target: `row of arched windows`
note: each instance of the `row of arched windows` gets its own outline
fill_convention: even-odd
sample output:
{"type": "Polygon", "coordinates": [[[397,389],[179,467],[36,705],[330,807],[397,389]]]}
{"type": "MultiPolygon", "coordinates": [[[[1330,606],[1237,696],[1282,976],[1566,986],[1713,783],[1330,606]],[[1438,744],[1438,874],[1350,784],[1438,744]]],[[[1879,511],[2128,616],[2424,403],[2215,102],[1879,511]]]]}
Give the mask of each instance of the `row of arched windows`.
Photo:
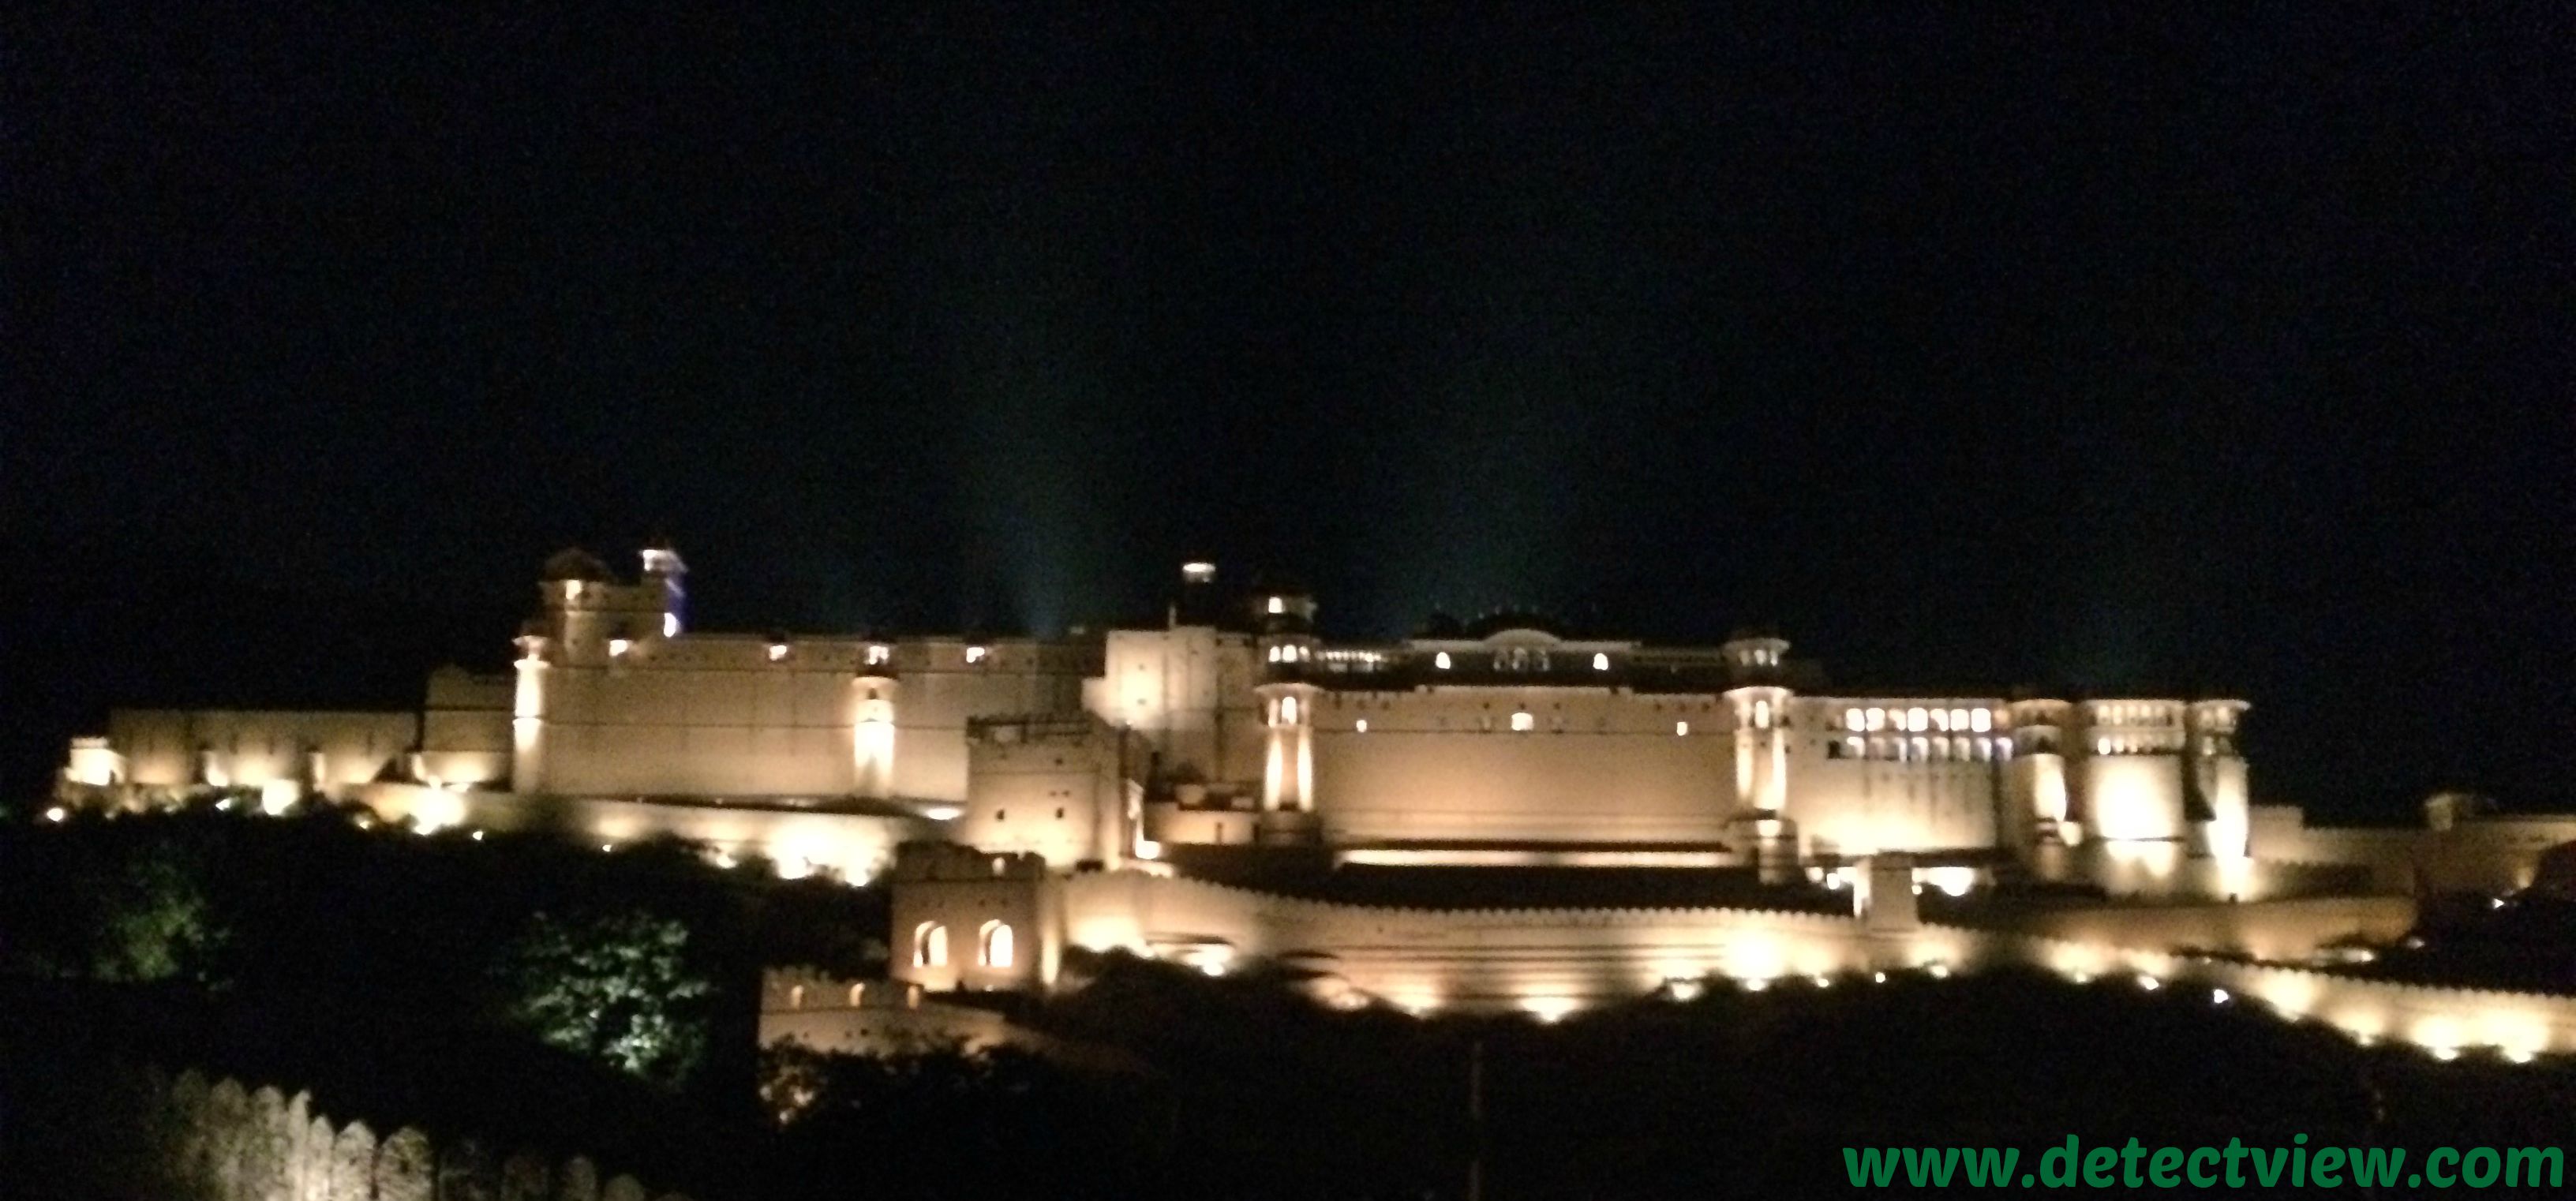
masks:
{"type": "Polygon", "coordinates": [[[1958,708],[1947,709],[1916,707],[1906,709],[1866,708],[1855,707],[1844,710],[1840,728],[1851,731],[1877,732],[1890,729],[1900,732],[1969,732],[1984,733],[1996,727],[1994,716],[1991,710],[1958,708]]]}
{"type": "Polygon", "coordinates": [[[2008,739],[1956,737],[1893,737],[1865,738],[1854,736],[1826,743],[1828,758],[1889,760],[1903,762],[1987,762],[2009,760],[2013,747],[2008,739]]]}
{"type": "MultiPolygon", "coordinates": [[[[1010,924],[997,920],[988,920],[981,926],[977,938],[976,966],[992,968],[1010,968],[1015,964],[1015,934],[1010,924]]],[[[942,922],[922,922],[915,930],[913,961],[915,967],[948,967],[950,954],[948,929],[942,922]]]]}

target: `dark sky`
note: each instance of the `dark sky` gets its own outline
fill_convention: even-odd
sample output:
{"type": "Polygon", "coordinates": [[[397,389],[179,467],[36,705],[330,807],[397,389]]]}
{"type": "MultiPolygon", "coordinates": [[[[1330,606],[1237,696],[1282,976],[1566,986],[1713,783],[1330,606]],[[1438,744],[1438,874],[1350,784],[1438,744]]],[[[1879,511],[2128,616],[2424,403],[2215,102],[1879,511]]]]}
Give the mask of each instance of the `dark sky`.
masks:
{"type": "Polygon", "coordinates": [[[2343,814],[2400,816],[2431,786],[2476,785],[2522,807],[2576,806],[2576,538],[2576,328],[2576,11],[2563,6],[1874,6],[1316,15],[1300,3],[1256,18],[1195,3],[1074,17],[946,5],[803,24],[740,15],[607,20],[567,15],[109,8],[0,16],[6,247],[0,451],[8,791],[23,796],[111,703],[404,704],[439,659],[501,662],[543,556],[572,542],[615,556],[664,531],[690,558],[700,621],[728,627],[1047,629],[1149,613],[1181,557],[1294,572],[1314,583],[1331,633],[1396,637],[1433,609],[1544,608],[1597,631],[1702,640],[1769,623],[1847,680],[2246,695],[2258,794],[2343,814]]]}

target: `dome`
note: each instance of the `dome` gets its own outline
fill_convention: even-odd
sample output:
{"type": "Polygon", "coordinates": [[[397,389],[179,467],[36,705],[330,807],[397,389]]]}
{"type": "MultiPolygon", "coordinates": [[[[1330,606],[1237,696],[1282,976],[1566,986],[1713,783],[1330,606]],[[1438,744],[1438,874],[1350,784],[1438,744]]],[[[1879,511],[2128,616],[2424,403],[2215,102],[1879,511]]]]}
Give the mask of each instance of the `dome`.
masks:
{"type": "Polygon", "coordinates": [[[1552,616],[1529,609],[1506,608],[1489,612],[1465,624],[1464,633],[1469,637],[1487,639],[1507,632],[1530,631],[1561,639],[1567,637],[1568,631],[1564,624],[1552,616]]]}
{"type": "Polygon", "coordinates": [[[546,559],[541,578],[545,583],[571,580],[605,582],[612,580],[609,569],[603,561],[586,551],[578,548],[566,548],[546,559]]]}

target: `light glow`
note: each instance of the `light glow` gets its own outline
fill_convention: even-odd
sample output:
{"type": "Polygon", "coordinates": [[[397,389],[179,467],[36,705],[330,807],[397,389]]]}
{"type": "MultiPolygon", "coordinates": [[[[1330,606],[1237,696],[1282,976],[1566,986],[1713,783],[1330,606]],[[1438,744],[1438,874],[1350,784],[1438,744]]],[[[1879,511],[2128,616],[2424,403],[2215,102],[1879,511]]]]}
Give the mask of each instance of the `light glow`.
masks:
{"type": "Polygon", "coordinates": [[[608,647],[611,657],[621,657],[626,654],[632,645],[630,640],[623,638],[609,639],[608,647]]]}
{"type": "Polygon", "coordinates": [[[53,823],[61,823],[67,820],[68,810],[61,806],[55,806],[47,809],[44,814],[46,820],[53,823]]]}
{"type": "Polygon", "coordinates": [[[964,654],[965,662],[971,665],[980,663],[986,658],[987,648],[980,645],[973,645],[966,648],[964,654]]]}
{"type": "Polygon", "coordinates": [[[1536,996],[1523,999],[1522,1008],[1542,1024],[1554,1024],[1570,1014],[1578,1007],[1572,998],[1557,996],[1536,996]]]}
{"type": "Polygon", "coordinates": [[[1592,665],[1595,671],[1610,671],[1610,659],[1606,653],[1595,653],[1592,658],[1592,665]]]}
{"type": "Polygon", "coordinates": [[[774,662],[784,661],[789,652],[789,646],[784,643],[772,643],[767,646],[767,656],[769,661],[774,662]]]}
{"type": "Polygon", "coordinates": [[[1510,717],[1510,728],[1516,732],[1530,732],[1534,727],[1534,716],[1526,711],[1516,711],[1510,717]]]}
{"type": "Polygon", "coordinates": [[[1450,654],[1446,651],[1436,652],[1434,658],[1434,668],[1440,670],[1449,670],[1452,665],[1450,654]]]}

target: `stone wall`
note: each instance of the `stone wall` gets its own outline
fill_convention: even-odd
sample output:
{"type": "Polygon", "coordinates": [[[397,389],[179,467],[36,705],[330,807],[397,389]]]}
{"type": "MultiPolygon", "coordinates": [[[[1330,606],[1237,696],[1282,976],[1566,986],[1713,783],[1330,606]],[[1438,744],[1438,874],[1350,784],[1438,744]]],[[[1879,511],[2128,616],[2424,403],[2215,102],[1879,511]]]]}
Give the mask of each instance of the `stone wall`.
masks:
{"type": "Polygon", "coordinates": [[[1649,993],[1671,981],[1719,975],[1751,980],[1861,972],[1947,957],[1942,939],[1876,937],[1848,916],[1722,908],[1616,909],[1428,910],[1328,903],[1135,872],[1082,873],[1058,882],[1066,945],[1096,951],[1123,950],[1189,964],[1215,975],[1254,959],[1291,964],[1313,975],[1316,991],[1327,999],[1376,997],[1412,1010],[1558,1012],[1649,993]]]}
{"type": "Polygon", "coordinates": [[[2213,1005],[2257,1004],[2285,1021],[2320,1021],[2363,1043],[2409,1043],[2443,1058],[2488,1052],[2518,1063],[2543,1054],[2576,1054],[2576,996],[2421,985],[2338,973],[2091,942],[1927,926],[1924,933],[1952,940],[1970,965],[2013,964],[2039,967],[2080,981],[2113,976],[2131,977],[2142,987],[2202,989],[2213,1005]]]}
{"type": "MultiPolygon", "coordinates": [[[[73,1101],[89,1110],[80,1126],[96,1144],[83,1159],[97,1177],[89,1182],[97,1194],[172,1201],[644,1201],[652,1195],[631,1175],[607,1175],[585,1157],[558,1159],[523,1149],[511,1154],[470,1138],[441,1140],[408,1125],[380,1134],[365,1121],[341,1121],[316,1111],[309,1093],[286,1095],[273,1086],[249,1087],[229,1078],[210,1082],[192,1070],[173,1079],[156,1070],[110,1073],[87,1096],[73,1101]]],[[[687,1201],[677,1194],[663,1193],[659,1201],[687,1201]]]]}

